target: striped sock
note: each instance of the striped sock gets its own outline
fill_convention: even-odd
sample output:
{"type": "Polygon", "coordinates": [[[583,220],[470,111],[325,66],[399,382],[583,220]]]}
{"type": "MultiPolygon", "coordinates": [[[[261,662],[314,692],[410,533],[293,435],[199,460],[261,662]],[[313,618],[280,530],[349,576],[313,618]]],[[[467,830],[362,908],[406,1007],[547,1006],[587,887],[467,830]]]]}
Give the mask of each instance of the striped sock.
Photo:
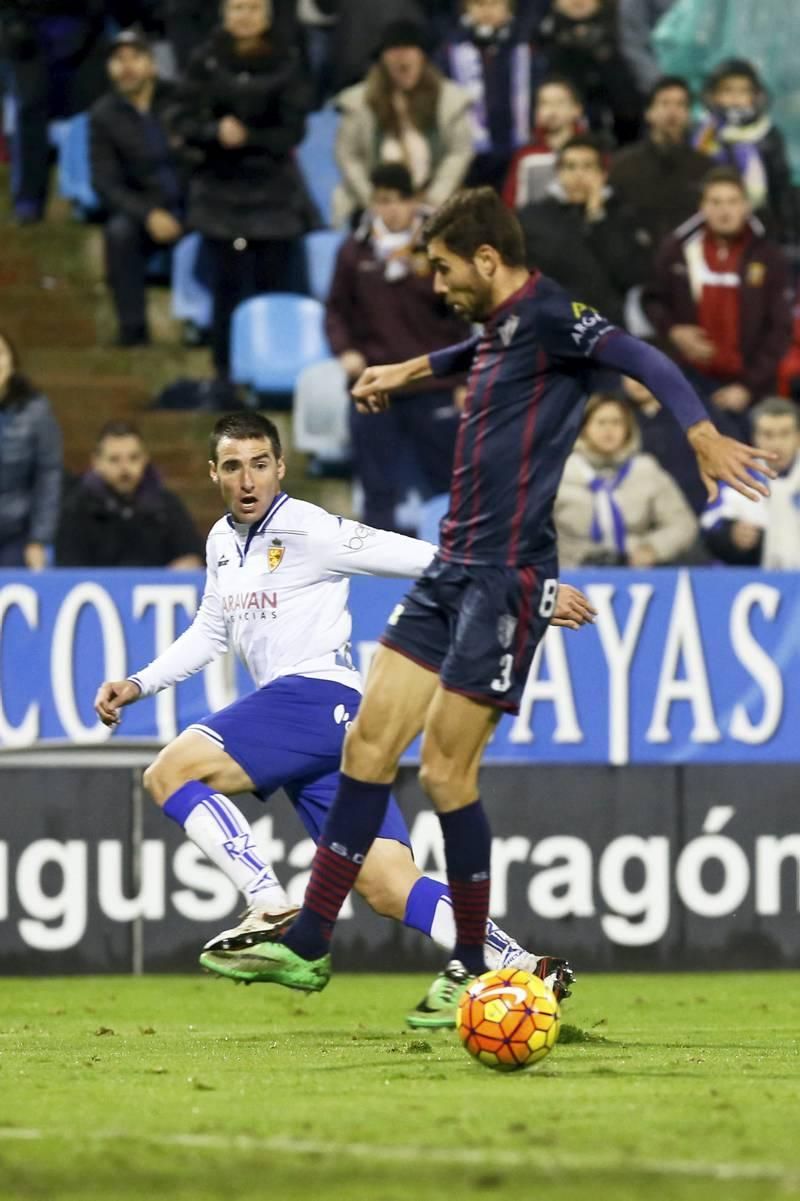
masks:
{"type": "Polygon", "coordinates": [[[453,954],[473,975],[485,972],[484,948],[490,896],[491,833],[481,802],[477,801],[461,809],[439,814],[444,841],[448,878],[456,930],[456,939],[453,954]]]}
{"type": "Polygon", "coordinates": [[[390,785],[361,782],[341,773],[337,795],[327,817],[313,862],[302,910],[285,935],[284,943],[303,958],[316,959],[327,953],[334,926],[340,910],[357,877],[366,856],[383,823],[390,796],[390,785]]]}

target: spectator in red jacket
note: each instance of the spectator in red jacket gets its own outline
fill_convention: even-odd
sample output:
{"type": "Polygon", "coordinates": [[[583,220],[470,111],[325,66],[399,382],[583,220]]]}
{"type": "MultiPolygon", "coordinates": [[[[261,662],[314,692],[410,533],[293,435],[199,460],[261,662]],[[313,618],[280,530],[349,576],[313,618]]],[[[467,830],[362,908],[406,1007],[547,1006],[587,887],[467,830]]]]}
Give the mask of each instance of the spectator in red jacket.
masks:
{"type": "MultiPolygon", "coordinates": [[[[349,379],[354,380],[367,365],[409,358],[459,341],[470,335],[468,325],[448,312],[434,293],[427,257],[419,241],[422,225],[429,211],[417,203],[409,170],[401,164],[385,163],[372,170],[372,199],[357,230],[341,247],[327,304],[325,332],[349,379]]],[[[351,426],[355,471],[364,489],[364,520],[378,528],[399,529],[396,509],[411,486],[417,483],[428,497],[448,490],[458,415],[455,392],[460,380],[431,379],[398,395],[397,403],[378,416],[360,414],[352,408],[351,426]]]]}
{"type": "Polygon", "coordinates": [[[648,318],[703,396],[711,403],[721,429],[737,437],[748,436],[748,410],[753,403],[774,390],[779,363],[790,342],[792,303],[787,267],[779,247],[764,235],[763,227],[752,215],[745,187],[736,170],[720,166],[708,173],[703,186],[700,212],[666,240],[659,253],[653,282],[645,290],[643,301],[648,318]]]}
{"type": "Polygon", "coordinates": [[[557,156],[567,142],[586,128],[581,98],[573,84],[565,78],[552,77],[543,81],[536,92],[533,125],[530,142],[515,153],[504,183],[503,197],[509,208],[516,209],[543,199],[550,184],[555,180],[557,156]]]}

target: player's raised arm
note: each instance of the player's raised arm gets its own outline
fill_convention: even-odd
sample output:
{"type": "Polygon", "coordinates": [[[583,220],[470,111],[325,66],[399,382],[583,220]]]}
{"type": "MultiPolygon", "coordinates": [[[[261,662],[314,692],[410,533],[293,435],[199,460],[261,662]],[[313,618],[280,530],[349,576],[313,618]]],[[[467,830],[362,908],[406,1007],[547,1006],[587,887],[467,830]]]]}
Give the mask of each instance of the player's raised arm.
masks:
{"type": "Polygon", "coordinates": [[[575,302],[563,311],[548,312],[540,317],[539,332],[544,348],[561,358],[588,358],[602,366],[635,378],[645,385],[681,425],[696,455],[701,476],[712,500],[716,498],[719,482],[725,482],[750,500],[758,500],[760,495],[769,495],[769,486],[752,475],[754,470],[771,479],[776,474],[768,464],[775,456],[721,434],[711,422],[704,405],[679,368],[661,351],[615,326],[590,306],[575,302]]]}
{"type": "Polygon", "coordinates": [[[120,723],[122,708],[144,697],[152,695],[195,674],[228,649],[228,638],[217,586],[216,572],[209,561],[203,598],[190,627],[164,652],[144,668],[122,681],[106,681],[99,687],[93,706],[101,721],[109,727],[120,723]]]}
{"type": "Polygon", "coordinates": [[[464,372],[471,366],[478,340],[476,336],[462,342],[401,363],[366,368],[352,388],[352,394],[359,412],[374,413],[385,411],[389,406],[391,393],[412,383],[432,376],[443,377],[464,372]]]}

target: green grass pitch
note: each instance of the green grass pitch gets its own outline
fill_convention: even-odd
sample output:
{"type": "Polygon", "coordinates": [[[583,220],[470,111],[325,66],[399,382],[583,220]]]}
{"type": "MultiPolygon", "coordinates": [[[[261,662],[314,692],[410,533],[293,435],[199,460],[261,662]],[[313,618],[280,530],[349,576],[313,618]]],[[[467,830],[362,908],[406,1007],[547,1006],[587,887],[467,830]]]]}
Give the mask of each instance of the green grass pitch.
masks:
{"type": "Polygon", "coordinates": [[[565,1008],[562,1041],[540,1066],[512,1075],[496,1074],[470,1061],[452,1032],[421,1036],[404,1029],[401,1016],[425,989],[423,976],[337,976],[324,994],[308,998],[273,987],[240,987],[203,977],[8,979],[0,982],[0,1198],[16,1201],[247,1201],[254,1200],[407,1201],[548,1197],[556,1201],[737,1201],[800,1197],[800,973],[583,977],[565,1008]]]}

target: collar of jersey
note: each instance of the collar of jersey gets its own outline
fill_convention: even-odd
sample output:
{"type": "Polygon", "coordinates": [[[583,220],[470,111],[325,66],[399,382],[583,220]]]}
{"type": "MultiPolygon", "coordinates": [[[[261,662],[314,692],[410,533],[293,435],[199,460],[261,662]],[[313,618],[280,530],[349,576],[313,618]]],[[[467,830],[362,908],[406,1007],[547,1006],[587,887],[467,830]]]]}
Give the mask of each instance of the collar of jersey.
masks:
{"type": "MultiPolygon", "coordinates": [[[[239,552],[243,563],[253,539],[256,535],[262,533],[266,528],[275,514],[289,498],[288,494],[283,492],[279,492],[274,499],[270,507],[265,515],[259,523],[255,523],[250,527],[245,544],[244,550],[239,552]]],[[[229,513],[227,517],[228,522],[232,529],[235,529],[235,524],[231,515],[229,513]]]]}
{"type": "Polygon", "coordinates": [[[541,274],[538,270],[534,270],[529,276],[525,283],[516,291],[497,306],[486,319],[486,325],[494,324],[499,316],[503,314],[508,308],[527,296],[532,294],[538,283],[541,274]]]}

